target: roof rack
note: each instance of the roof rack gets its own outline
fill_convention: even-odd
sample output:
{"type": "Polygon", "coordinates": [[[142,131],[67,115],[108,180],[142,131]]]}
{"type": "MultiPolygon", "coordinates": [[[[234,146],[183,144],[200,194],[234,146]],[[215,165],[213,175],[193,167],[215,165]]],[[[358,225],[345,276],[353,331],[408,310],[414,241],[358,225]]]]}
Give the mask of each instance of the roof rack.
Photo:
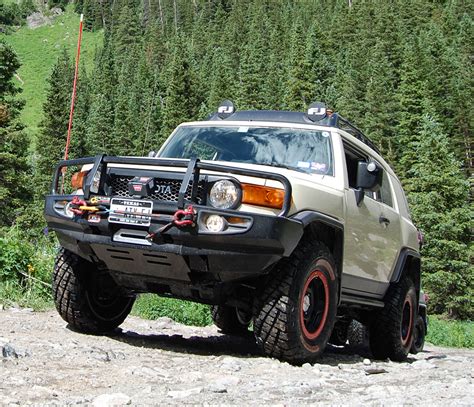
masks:
{"type": "Polygon", "coordinates": [[[320,121],[329,126],[338,128],[345,131],[364,143],[375,151],[379,154],[381,154],[377,146],[359,129],[351,123],[346,119],[342,117],[339,113],[335,112],[327,116],[325,119],[320,121]]]}
{"type": "Polygon", "coordinates": [[[301,123],[312,123],[324,126],[335,127],[345,131],[353,136],[371,148],[379,154],[381,154],[376,145],[359,129],[338,113],[326,108],[325,104],[321,102],[315,102],[311,104],[306,112],[272,111],[274,110],[259,110],[237,111],[233,103],[228,100],[224,100],[220,105],[217,113],[210,115],[207,120],[234,120],[239,121],[243,120],[256,121],[275,121],[301,123]]]}

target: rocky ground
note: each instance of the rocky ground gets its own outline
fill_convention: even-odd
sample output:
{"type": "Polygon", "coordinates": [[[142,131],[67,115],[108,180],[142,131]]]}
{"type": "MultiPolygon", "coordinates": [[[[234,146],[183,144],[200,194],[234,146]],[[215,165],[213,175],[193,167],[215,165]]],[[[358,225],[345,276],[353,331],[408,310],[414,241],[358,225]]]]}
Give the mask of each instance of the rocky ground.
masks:
{"type": "Polygon", "coordinates": [[[329,348],[318,364],[298,367],[260,356],[251,338],[235,338],[219,334],[214,326],[202,328],[183,326],[165,318],[151,322],[130,316],[119,331],[110,336],[89,336],[71,331],[55,311],[37,313],[30,310],[9,309],[0,312],[0,405],[64,405],[85,404],[95,406],[193,404],[267,404],[290,405],[313,404],[362,405],[474,405],[474,351],[427,346],[424,352],[410,358],[407,363],[369,360],[368,355],[355,355],[342,348],[329,348]]]}

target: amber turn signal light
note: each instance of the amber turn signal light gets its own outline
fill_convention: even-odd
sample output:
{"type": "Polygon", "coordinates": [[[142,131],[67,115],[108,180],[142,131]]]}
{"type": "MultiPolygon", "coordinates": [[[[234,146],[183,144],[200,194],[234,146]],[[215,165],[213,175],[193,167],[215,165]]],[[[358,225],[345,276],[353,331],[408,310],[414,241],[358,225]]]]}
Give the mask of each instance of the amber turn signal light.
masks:
{"type": "Polygon", "coordinates": [[[279,188],[275,188],[250,184],[242,184],[242,203],[280,209],[282,208],[284,199],[284,190],[279,188]]]}
{"type": "Polygon", "coordinates": [[[81,189],[83,188],[83,185],[86,175],[87,177],[88,171],[81,171],[73,174],[71,180],[71,184],[74,190],[81,189]]]}

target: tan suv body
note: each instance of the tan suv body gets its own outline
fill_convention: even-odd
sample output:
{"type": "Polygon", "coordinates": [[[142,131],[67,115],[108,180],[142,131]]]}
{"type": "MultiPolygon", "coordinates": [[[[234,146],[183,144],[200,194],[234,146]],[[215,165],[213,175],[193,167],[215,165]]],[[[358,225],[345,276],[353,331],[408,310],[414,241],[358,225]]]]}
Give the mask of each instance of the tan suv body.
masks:
{"type": "Polygon", "coordinates": [[[46,198],[46,217],[49,227],[56,230],[62,248],[56,263],[53,287],[59,313],[70,323],[72,310],[83,317],[74,319],[78,328],[90,332],[99,332],[118,326],[126,316],[137,293],[148,292],[212,304],[213,320],[224,333],[246,333],[252,321],[257,342],[266,354],[295,363],[314,360],[322,351],[333,334],[344,332],[352,318],[371,326],[373,356],[404,360],[411,344],[420,288],[420,267],[417,230],[411,221],[404,193],[397,177],[369,140],[355,127],[335,113],[328,114],[322,104],[312,105],[307,113],[263,111],[235,112],[232,103],[226,102],[210,120],[181,124],[157,153],[145,158],[101,156],[62,162],[57,167],[51,195],[46,198]],[[82,182],[73,193],[67,195],[57,192],[62,167],[82,164],[82,182]],[[65,289],[90,300],[66,305],[62,299],[65,289]],[[70,288],[61,285],[65,275],[76,282],[70,288]],[[393,336],[386,346],[382,343],[384,335],[393,336]]]}

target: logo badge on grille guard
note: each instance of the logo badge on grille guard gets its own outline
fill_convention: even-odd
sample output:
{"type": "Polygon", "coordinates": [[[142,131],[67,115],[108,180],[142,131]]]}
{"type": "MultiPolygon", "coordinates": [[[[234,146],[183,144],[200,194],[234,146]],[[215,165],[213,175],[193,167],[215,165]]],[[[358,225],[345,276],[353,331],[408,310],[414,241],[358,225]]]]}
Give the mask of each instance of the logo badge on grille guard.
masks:
{"type": "Polygon", "coordinates": [[[130,180],[128,184],[128,189],[130,196],[145,197],[150,195],[155,187],[154,178],[150,177],[143,177],[137,176],[130,180]]]}
{"type": "Polygon", "coordinates": [[[169,185],[156,185],[155,188],[156,188],[156,192],[162,194],[170,194],[172,193],[171,186],[169,185]]]}

